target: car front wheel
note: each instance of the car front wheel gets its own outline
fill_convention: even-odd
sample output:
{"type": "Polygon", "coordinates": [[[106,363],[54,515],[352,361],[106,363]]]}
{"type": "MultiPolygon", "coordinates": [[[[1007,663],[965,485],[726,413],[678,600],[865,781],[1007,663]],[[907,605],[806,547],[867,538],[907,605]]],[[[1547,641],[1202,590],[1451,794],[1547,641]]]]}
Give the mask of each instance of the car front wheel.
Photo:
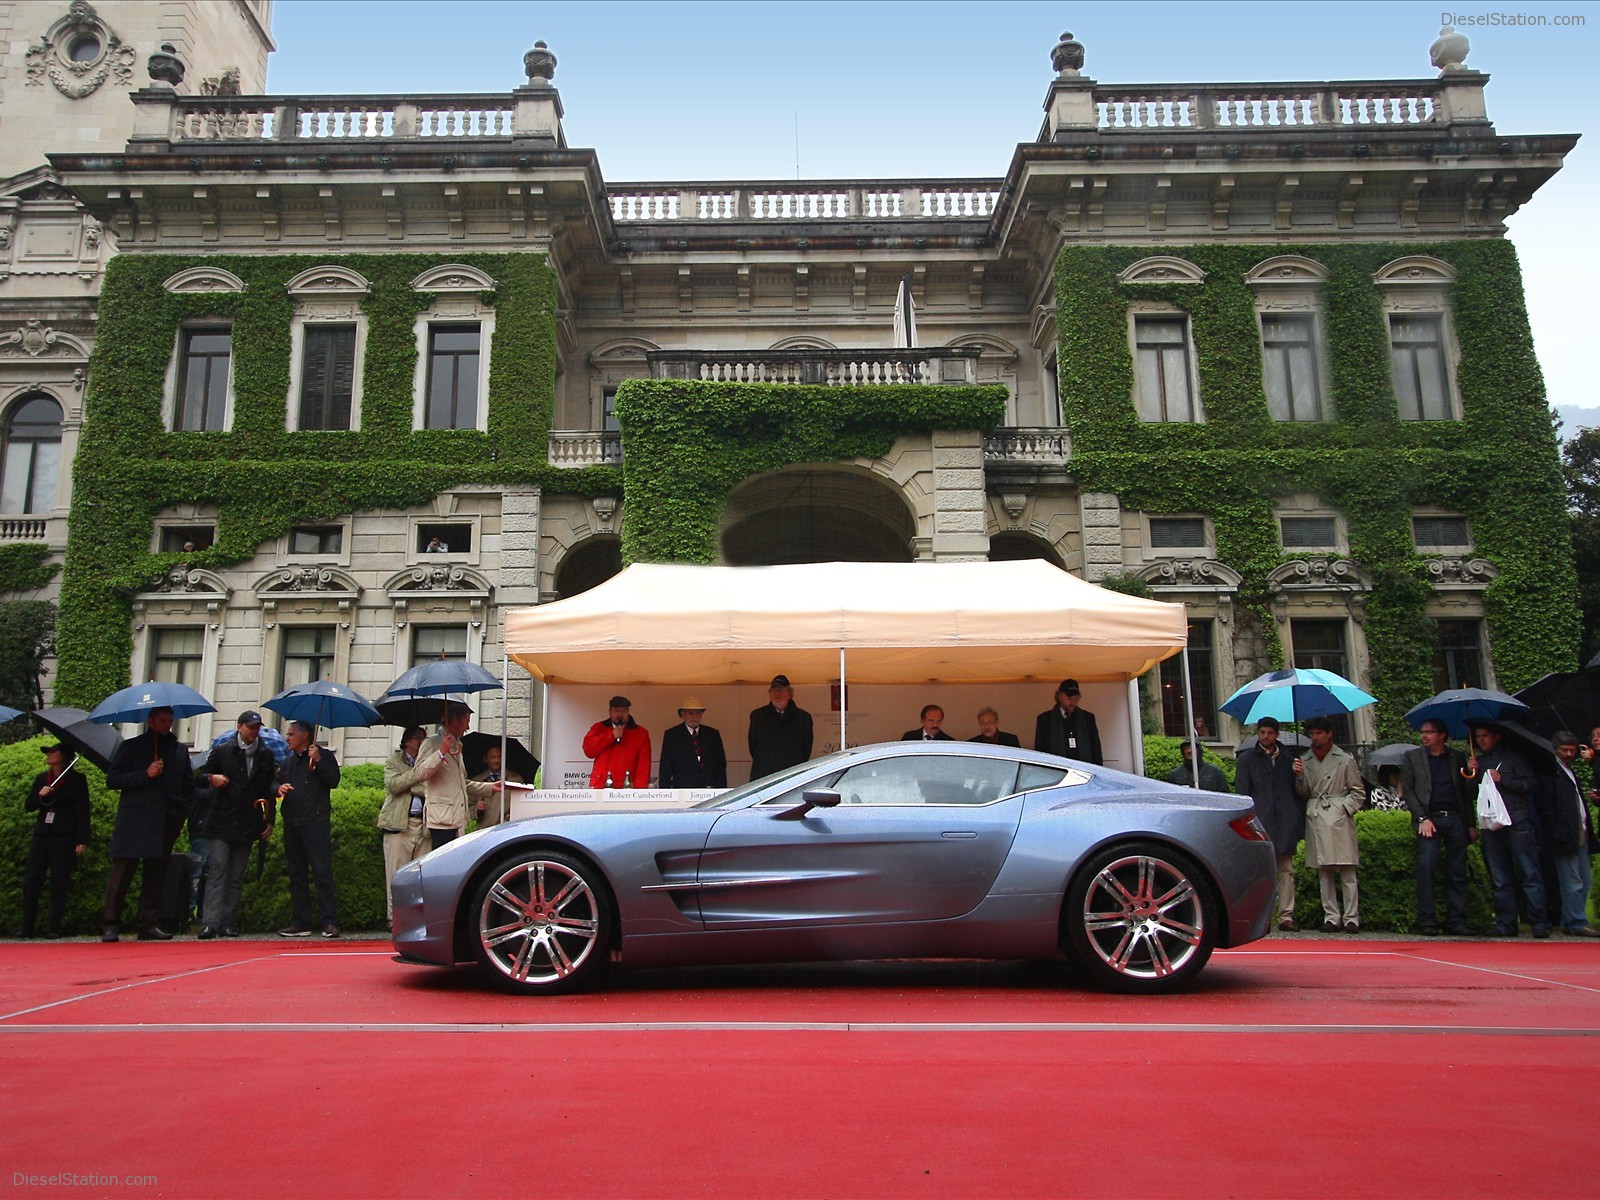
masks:
{"type": "Polygon", "coordinates": [[[1193,860],[1169,847],[1153,843],[1135,843],[1107,848],[1092,858],[1076,876],[1068,892],[1064,920],[1067,949],[1091,982],[1110,990],[1147,994],[1178,990],[1190,984],[1208,960],[1216,943],[1220,913],[1210,884],[1193,860]]]}
{"type": "Polygon", "coordinates": [[[525,993],[555,993],[578,989],[592,983],[607,958],[609,938],[609,902],[604,883],[593,868],[568,855],[548,849],[530,849],[496,865],[476,890],[473,909],[472,946],[476,958],[504,988],[525,993]]]}

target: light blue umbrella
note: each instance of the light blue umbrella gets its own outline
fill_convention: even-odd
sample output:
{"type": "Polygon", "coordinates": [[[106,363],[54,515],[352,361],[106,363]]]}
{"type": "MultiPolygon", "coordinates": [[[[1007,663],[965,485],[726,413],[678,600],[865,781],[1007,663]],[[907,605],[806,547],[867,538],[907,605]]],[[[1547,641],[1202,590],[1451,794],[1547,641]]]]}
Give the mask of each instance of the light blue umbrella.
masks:
{"type": "Polygon", "coordinates": [[[0,704],[0,723],[5,723],[23,715],[23,710],[16,709],[6,705],[0,704]]]}
{"type": "Polygon", "coordinates": [[[1220,706],[1221,710],[1244,724],[1253,724],[1268,716],[1284,722],[1302,721],[1313,717],[1344,714],[1377,702],[1375,698],[1337,673],[1315,668],[1288,668],[1263,674],[1240,688],[1220,706]]]}
{"type": "Polygon", "coordinates": [[[1419,704],[1405,714],[1405,719],[1413,728],[1420,729],[1424,721],[1437,720],[1446,723],[1450,737],[1463,738],[1469,735],[1471,725],[1484,722],[1521,721],[1532,715],[1529,706],[1509,694],[1486,689],[1464,688],[1440,692],[1419,704]]]}
{"type": "Polygon", "coordinates": [[[159,708],[170,708],[177,719],[217,710],[214,705],[193,689],[178,683],[151,681],[122,689],[104,700],[88,715],[91,722],[108,725],[126,722],[144,722],[150,711],[159,708]]]}
{"type": "Polygon", "coordinates": [[[302,721],[316,727],[363,727],[382,722],[382,716],[368,699],[344,685],[323,681],[313,681],[288,687],[262,703],[264,707],[292,720],[302,721]]]}

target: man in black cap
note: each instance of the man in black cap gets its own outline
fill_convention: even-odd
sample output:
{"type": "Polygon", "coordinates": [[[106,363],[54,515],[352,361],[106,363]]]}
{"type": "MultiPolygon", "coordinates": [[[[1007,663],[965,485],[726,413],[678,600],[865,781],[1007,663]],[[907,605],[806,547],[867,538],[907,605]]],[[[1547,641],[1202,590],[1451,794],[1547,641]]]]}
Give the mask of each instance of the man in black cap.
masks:
{"type": "Polygon", "coordinates": [[[750,712],[748,743],[752,761],[750,779],[754,781],[808,760],[811,756],[813,741],[812,716],[793,702],[793,690],[787,675],[775,675],[769,686],[769,703],[750,712]]]}
{"type": "Polygon", "coordinates": [[[1039,715],[1036,721],[1035,750],[1103,766],[1103,753],[1095,716],[1079,706],[1080,690],[1077,680],[1069,678],[1062,681],[1055,694],[1055,706],[1039,715]]]}
{"type": "Polygon", "coordinates": [[[720,731],[702,723],[706,705],[695,696],[685,697],[677,711],[682,723],[667,730],[662,736],[659,765],[659,786],[663,788],[727,788],[727,759],[720,731]]]}
{"type": "Polygon", "coordinates": [[[199,939],[239,936],[238,917],[244,880],[252,846],[269,837],[273,828],[268,816],[277,764],[273,754],[260,739],[261,714],[249,709],[238,717],[235,738],[212,750],[206,769],[213,795],[202,821],[201,831],[207,840],[207,878],[199,939]]]}

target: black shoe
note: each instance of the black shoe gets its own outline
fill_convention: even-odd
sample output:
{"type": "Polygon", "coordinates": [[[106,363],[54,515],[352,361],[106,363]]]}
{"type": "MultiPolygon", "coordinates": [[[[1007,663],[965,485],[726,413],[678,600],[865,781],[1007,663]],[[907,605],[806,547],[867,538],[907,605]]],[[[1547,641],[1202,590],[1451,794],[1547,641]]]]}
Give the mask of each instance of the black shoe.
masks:
{"type": "Polygon", "coordinates": [[[224,926],[219,932],[219,936],[225,938],[236,938],[240,937],[240,932],[238,928],[234,926],[224,926]]]}
{"type": "Polygon", "coordinates": [[[1431,937],[1435,937],[1440,934],[1440,930],[1438,926],[1433,924],[1424,924],[1418,926],[1417,931],[1420,935],[1431,937]]]}
{"type": "Polygon", "coordinates": [[[1360,931],[1359,923],[1353,922],[1346,922],[1343,928],[1344,933],[1350,935],[1358,934],[1360,931]]]}
{"type": "Polygon", "coordinates": [[[163,941],[172,940],[174,935],[163,930],[158,927],[153,927],[146,929],[138,930],[137,941],[163,941]]]}
{"type": "Polygon", "coordinates": [[[326,939],[337,939],[341,937],[340,931],[336,924],[330,922],[323,925],[320,932],[322,937],[326,939]]]}
{"type": "Polygon", "coordinates": [[[1535,939],[1549,939],[1551,932],[1549,925],[1541,925],[1533,928],[1532,935],[1535,939]]]}
{"type": "Polygon", "coordinates": [[[296,923],[278,931],[278,935],[282,937],[288,938],[309,937],[313,931],[307,926],[296,923]]]}
{"type": "Polygon", "coordinates": [[[116,926],[105,926],[100,939],[103,943],[115,943],[119,941],[119,928],[116,926]]]}
{"type": "Polygon", "coordinates": [[[205,925],[198,931],[197,940],[209,940],[218,936],[218,930],[210,925],[205,925]]]}
{"type": "Polygon", "coordinates": [[[1470,930],[1464,925],[1448,925],[1445,930],[1445,933],[1450,936],[1470,936],[1470,930]]]}
{"type": "Polygon", "coordinates": [[[1280,918],[1277,924],[1277,929],[1281,932],[1295,932],[1297,928],[1295,921],[1292,917],[1286,916],[1280,918]]]}
{"type": "Polygon", "coordinates": [[[1336,934],[1340,932],[1340,926],[1335,922],[1330,920],[1323,923],[1322,928],[1322,932],[1326,934],[1336,934]]]}
{"type": "Polygon", "coordinates": [[[1492,932],[1493,936],[1504,938],[1518,938],[1520,930],[1516,928],[1508,929],[1499,926],[1495,926],[1492,932]]]}

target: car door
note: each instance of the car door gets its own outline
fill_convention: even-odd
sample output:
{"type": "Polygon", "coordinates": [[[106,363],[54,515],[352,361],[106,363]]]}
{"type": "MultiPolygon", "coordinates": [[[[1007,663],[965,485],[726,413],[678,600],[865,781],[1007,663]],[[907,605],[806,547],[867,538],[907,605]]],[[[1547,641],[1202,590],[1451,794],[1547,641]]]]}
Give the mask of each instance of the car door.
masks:
{"type": "Polygon", "coordinates": [[[948,919],[969,912],[986,896],[1009,851],[1020,821],[1022,798],[1014,794],[1018,763],[972,755],[916,753],[873,757],[803,786],[836,790],[843,797],[839,806],[794,813],[802,800],[800,787],[763,803],[725,813],[711,829],[699,866],[701,912],[708,929],[948,919]]]}

